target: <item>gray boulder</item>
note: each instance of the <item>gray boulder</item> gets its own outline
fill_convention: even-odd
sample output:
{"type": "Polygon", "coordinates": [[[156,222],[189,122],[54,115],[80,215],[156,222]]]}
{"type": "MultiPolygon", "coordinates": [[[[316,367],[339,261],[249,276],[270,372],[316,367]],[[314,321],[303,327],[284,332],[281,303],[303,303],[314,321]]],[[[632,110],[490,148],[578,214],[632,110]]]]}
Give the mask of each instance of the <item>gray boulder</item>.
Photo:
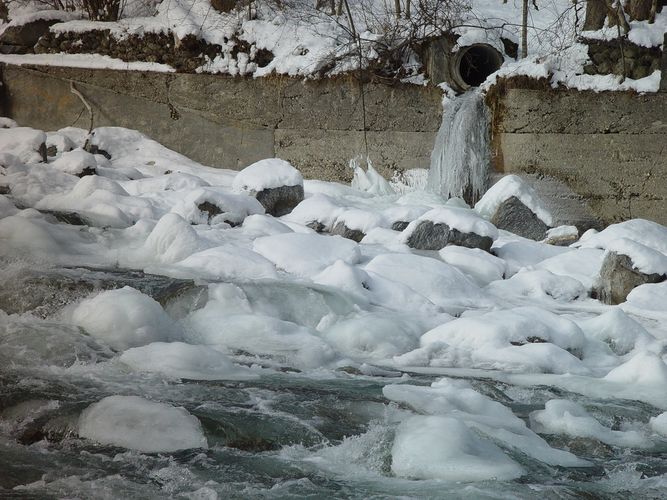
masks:
{"type": "Polygon", "coordinates": [[[656,274],[646,274],[634,268],[633,260],[628,256],[614,252],[609,252],[605,258],[601,267],[599,278],[595,288],[594,292],[599,300],[604,303],[614,305],[619,304],[625,301],[629,293],[636,287],[644,284],[661,282],[666,279],[666,275],[656,274]]]}
{"type": "Polygon", "coordinates": [[[258,192],[254,193],[255,198],[258,200],[268,214],[278,217],[290,213],[304,198],[304,192],[303,185],[296,185],[292,186],[282,186],[274,188],[268,188],[258,192]]]}
{"type": "Polygon", "coordinates": [[[360,242],[366,235],[365,233],[359,230],[353,229],[349,229],[343,221],[338,221],[334,226],[330,232],[335,235],[338,235],[356,242],[360,242]]]}
{"type": "Polygon", "coordinates": [[[492,218],[491,221],[498,229],[502,229],[523,237],[538,241],[543,240],[549,227],[529,208],[515,196],[511,196],[500,204],[492,218]]]}
{"type": "Polygon", "coordinates": [[[443,223],[434,223],[431,221],[425,220],[420,222],[409,237],[406,242],[409,247],[419,250],[439,250],[449,245],[455,245],[470,248],[478,248],[489,252],[493,243],[493,239],[487,236],[483,236],[473,233],[464,233],[443,223]]]}

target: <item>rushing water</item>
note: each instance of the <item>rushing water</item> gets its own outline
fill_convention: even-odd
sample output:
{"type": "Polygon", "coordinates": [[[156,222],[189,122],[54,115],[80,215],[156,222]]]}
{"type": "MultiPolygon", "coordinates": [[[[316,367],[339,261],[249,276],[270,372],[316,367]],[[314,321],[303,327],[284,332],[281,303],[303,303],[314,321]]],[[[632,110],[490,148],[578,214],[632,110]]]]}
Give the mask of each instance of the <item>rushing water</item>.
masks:
{"type": "MultiPolygon", "coordinates": [[[[247,382],[207,382],[169,379],[158,375],[132,372],[117,361],[117,354],[59,318],[58,309],[79,298],[82,290],[129,283],[154,295],[174,318],[198,308],[205,299],[196,284],[143,274],[69,269],[48,271],[40,281],[37,271],[16,272],[13,281],[4,283],[2,301],[13,292],[52,297],[49,307],[37,309],[38,316],[21,312],[35,310],[33,302],[12,303],[17,314],[0,317],[0,498],[189,498],[194,499],[241,498],[659,498],[667,491],[665,449],[634,450],[611,447],[591,439],[557,437],[547,438],[554,447],[567,448],[595,465],[587,468],[549,467],[516,451],[505,450],[529,472],[515,481],[490,481],[466,484],[427,480],[413,481],[394,477],[391,471],[391,452],[395,428],[408,409],[384,399],[382,388],[400,378],[414,385],[427,385],[438,376],[354,368],[307,371],[265,369],[259,379],[247,382]],[[210,448],[172,453],[142,453],[94,443],[77,437],[77,420],[82,409],[108,395],[139,395],[185,408],[201,422],[210,448]]],[[[514,386],[480,377],[469,379],[477,391],[507,406],[521,419],[553,398],[569,398],[583,403],[601,421],[611,425],[624,421],[645,421],[657,411],[647,405],[620,400],[598,401],[552,388],[514,386]]],[[[254,306],[304,324],[316,323],[321,316],[349,307],[343,300],[307,285],[291,284],[280,289],[240,284],[254,306]]]]}
{"type": "Polygon", "coordinates": [[[483,194],[487,188],[490,162],[489,129],[489,112],[482,93],[476,88],[458,97],[448,100],[444,108],[443,118],[432,153],[428,180],[427,184],[429,191],[442,195],[446,198],[458,197],[473,205],[483,194]]]}

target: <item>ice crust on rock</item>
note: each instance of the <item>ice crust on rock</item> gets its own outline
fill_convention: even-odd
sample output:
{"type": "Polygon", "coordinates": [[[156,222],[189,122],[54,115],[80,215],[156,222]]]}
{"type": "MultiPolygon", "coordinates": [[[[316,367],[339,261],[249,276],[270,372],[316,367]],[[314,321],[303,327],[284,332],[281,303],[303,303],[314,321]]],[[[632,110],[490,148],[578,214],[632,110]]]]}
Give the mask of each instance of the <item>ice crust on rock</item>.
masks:
{"type": "Polygon", "coordinates": [[[153,342],[177,340],[181,333],[157,301],[129,286],[120,289],[105,291],[91,298],[84,300],[75,307],[71,313],[72,322],[86,330],[90,335],[104,342],[113,348],[122,351],[132,347],[142,346],[153,342]]]}
{"type": "Polygon", "coordinates": [[[236,365],[225,354],[205,346],[188,344],[180,342],[156,342],[144,346],[128,349],[119,357],[119,361],[138,371],[155,372],[171,377],[195,380],[250,380],[258,376],[247,368],[236,365]]]}
{"type": "Polygon", "coordinates": [[[583,406],[572,401],[561,399],[555,399],[546,402],[544,410],[533,411],[530,415],[531,427],[537,432],[543,434],[564,434],[577,437],[592,438],[613,446],[645,448],[649,447],[653,444],[641,433],[635,430],[612,430],[602,425],[592,416],[586,410],[583,406]]]}
{"type": "Polygon", "coordinates": [[[81,437],[103,444],[117,446],[148,453],[165,453],[194,448],[207,448],[208,444],[202,430],[199,420],[184,409],[171,406],[167,404],[154,402],[137,396],[109,396],[91,405],[83,411],[79,419],[78,432],[81,437]]]}
{"type": "Polygon", "coordinates": [[[396,476],[414,479],[436,479],[466,482],[490,480],[510,480],[522,476],[525,472],[521,466],[506,455],[499,447],[489,440],[482,439],[457,419],[439,416],[413,416],[399,425],[392,449],[392,471],[396,476]]]}

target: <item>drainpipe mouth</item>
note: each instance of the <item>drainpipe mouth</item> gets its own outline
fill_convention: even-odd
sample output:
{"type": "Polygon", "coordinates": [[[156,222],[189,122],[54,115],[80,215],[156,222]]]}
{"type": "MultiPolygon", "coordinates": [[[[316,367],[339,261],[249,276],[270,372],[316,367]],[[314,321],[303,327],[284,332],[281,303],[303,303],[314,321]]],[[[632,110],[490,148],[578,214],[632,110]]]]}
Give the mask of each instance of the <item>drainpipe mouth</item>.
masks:
{"type": "Polygon", "coordinates": [[[490,75],[500,68],[504,61],[503,55],[495,48],[488,44],[482,43],[479,43],[464,47],[457,51],[451,60],[451,76],[455,85],[464,91],[472,87],[476,87],[482,84],[486,79],[490,75]]]}

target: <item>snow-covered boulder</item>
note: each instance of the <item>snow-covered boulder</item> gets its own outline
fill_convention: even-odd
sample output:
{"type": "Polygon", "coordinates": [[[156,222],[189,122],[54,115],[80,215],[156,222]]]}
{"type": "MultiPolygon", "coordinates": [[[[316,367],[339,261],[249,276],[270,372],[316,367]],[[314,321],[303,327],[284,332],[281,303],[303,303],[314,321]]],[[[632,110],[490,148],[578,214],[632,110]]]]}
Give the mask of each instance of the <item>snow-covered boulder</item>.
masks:
{"type": "Polygon", "coordinates": [[[182,407],[175,407],[162,403],[153,402],[137,396],[109,396],[85,409],[79,418],[78,429],[79,436],[103,444],[117,446],[149,453],[170,452],[187,449],[208,447],[207,440],[203,433],[199,420],[182,407]]]}
{"type": "Polygon", "coordinates": [[[382,216],[373,212],[353,208],[345,210],[339,215],[333,227],[330,232],[354,241],[359,242],[373,229],[377,227],[383,227],[386,223],[382,216]]]}
{"type": "Polygon", "coordinates": [[[576,242],[579,237],[579,231],[576,226],[568,225],[564,225],[553,228],[547,230],[545,240],[544,238],[544,243],[557,246],[568,246],[576,242]]]}
{"type": "Polygon", "coordinates": [[[492,222],[496,227],[524,237],[539,241],[544,239],[547,231],[553,223],[552,217],[537,194],[526,182],[516,175],[509,175],[502,178],[488,190],[475,206],[475,210],[482,216],[492,222]]]}
{"type": "Polygon", "coordinates": [[[255,197],[268,213],[275,216],[281,216],[291,212],[304,198],[303,181],[301,173],[286,161],[276,158],[257,161],[239,172],[234,179],[232,186],[235,191],[255,197]]]}
{"type": "Polygon", "coordinates": [[[74,150],[62,153],[60,157],[59,157],[51,163],[52,166],[67,173],[80,177],[96,174],[97,162],[95,156],[80,148],[74,150]]]}
{"type": "Polygon", "coordinates": [[[26,127],[15,127],[13,128],[0,128],[0,152],[15,155],[21,162],[28,163],[33,163],[46,162],[47,158],[46,151],[46,134],[42,131],[26,127]]]}
{"type": "Polygon", "coordinates": [[[439,250],[449,245],[454,245],[472,248],[479,248],[489,252],[494,240],[498,237],[498,232],[495,226],[482,218],[473,211],[469,209],[453,207],[439,207],[429,211],[411,223],[403,232],[403,240],[409,247],[421,250],[439,250]]]}
{"type": "Polygon", "coordinates": [[[607,245],[608,251],[604,259],[596,286],[597,297],[603,302],[609,304],[618,304],[624,302],[631,291],[638,286],[649,283],[656,283],[664,281],[667,275],[667,255],[641,244],[627,239],[621,238],[607,245]]]}
{"type": "Polygon", "coordinates": [[[189,222],[197,224],[207,224],[227,223],[233,226],[242,224],[245,218],[250,215],[264,214],[264,207],[254,198],[245,194],[235,194],[218,187],[201,187],[187,192],[180,203],[173,207],[171,211],[180,215],[189,222]]]}

